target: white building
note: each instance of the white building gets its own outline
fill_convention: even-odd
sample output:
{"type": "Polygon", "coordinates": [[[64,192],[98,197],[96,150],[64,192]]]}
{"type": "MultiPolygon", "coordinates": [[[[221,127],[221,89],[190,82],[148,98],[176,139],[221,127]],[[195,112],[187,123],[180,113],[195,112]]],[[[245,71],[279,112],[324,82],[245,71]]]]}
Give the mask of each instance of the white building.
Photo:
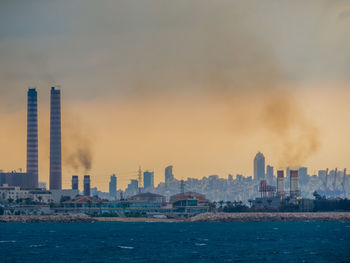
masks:
{"type": "Polygon", "coordinates": [[[33,201],[37,202],[48,203],[52,201],[52,195],[50,191],[45,190],[38,188],[23,187],[11,186],[4,185],[3,187],[0,187],[0,200],[3,201],[8,202],[10,199],[14,202],[18,200],[24,200],[29,198],[33,201]]]}

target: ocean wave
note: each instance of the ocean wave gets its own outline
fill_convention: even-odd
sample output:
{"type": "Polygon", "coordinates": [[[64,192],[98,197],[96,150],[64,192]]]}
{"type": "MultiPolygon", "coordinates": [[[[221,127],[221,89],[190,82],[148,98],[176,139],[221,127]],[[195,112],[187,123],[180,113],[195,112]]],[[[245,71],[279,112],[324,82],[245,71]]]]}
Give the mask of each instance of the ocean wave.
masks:
{"type": "Polygon", "coordinates": [[[195,243],[196,246],[206,246],[208,244],[202,243],[195,243]]]}
{"type": "Polygon", "coordinates": [[[33,244],[35,245],[31,245],[28,247],[34,248],[38,247],[42,247],[46,245],[40,244],[33,244]]]}
{"type": "Polygon", "coordinates": [[[128,246],[118,246],[119,248],[124,249],[134,249],[134,247],[128,246]]]}

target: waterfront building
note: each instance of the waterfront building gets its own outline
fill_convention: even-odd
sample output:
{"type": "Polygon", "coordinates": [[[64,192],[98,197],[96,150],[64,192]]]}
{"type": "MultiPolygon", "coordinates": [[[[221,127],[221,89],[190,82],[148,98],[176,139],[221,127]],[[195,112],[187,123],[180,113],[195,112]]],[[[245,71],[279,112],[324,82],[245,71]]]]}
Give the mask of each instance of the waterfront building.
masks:
{"type": "Polygon", "coordinates": [[[22,202],[29,199],[30,200],[36,202],[48,203],[52,201],[52,193],[49,191],[43,190],[39,188],[32,187],[28,187],[10,186],[6,185],[2,187],[0,187],[0,200],[3,202],[8,202],[15,203],[22,200],[22,202]]]}
{"type": "Polygon", "coordinates": [[[71,200],[75,198],[75,197],[79,195],[79,190],[75,189],[53,189],[49,191],[52,193],[52,200],[54,203],[58,203],[62,200],[71,200]]]}
{"type": "Polygon", "coordinates": [[[150,193],[141,193],[139,194],[138,194],[129,198],[129,200],[136,201],[140,201],[153,203],[156,202],[161,203],[165,202],[166,197],[158,194],[150,193]]]}

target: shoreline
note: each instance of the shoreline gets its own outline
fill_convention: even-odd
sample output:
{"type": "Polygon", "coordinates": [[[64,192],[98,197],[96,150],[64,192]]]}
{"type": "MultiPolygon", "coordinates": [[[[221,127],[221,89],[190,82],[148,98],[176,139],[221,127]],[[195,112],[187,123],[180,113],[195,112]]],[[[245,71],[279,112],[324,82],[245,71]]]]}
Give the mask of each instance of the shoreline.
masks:
{"type": "Polygon", "coordinates": [[[251,212],[249,213],[208,213],[200,214],[190,218],[184,219],[165,219],[149,218],[115,217],[92,217],[85,215],[51,215],[29,216],[4,215],[0,217],[0,223],[20,222],[33,223],[47,222],[66,223],[102,222],[264,222],[273,221],[278,222],[307,221],[350,221],[350,212],[288,212],[282,213],[278,212],[251,212]]]}

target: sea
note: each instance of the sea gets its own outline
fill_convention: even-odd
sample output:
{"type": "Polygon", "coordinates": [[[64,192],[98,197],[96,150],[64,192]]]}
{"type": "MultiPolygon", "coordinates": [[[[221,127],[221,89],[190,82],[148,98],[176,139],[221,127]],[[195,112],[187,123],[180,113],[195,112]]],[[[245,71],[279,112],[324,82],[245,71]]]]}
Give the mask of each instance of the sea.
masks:
{"type": "Polygon", "coordinates": [[[350,262],[350,222],[232,222],[228,223],[178,222],[96,222],[92,223],[0,223],[0,262],[13,263],[34,262],[59,263],[89,262],[93,263],[104,262],[182,262],[283,262],[350,262]]]}

